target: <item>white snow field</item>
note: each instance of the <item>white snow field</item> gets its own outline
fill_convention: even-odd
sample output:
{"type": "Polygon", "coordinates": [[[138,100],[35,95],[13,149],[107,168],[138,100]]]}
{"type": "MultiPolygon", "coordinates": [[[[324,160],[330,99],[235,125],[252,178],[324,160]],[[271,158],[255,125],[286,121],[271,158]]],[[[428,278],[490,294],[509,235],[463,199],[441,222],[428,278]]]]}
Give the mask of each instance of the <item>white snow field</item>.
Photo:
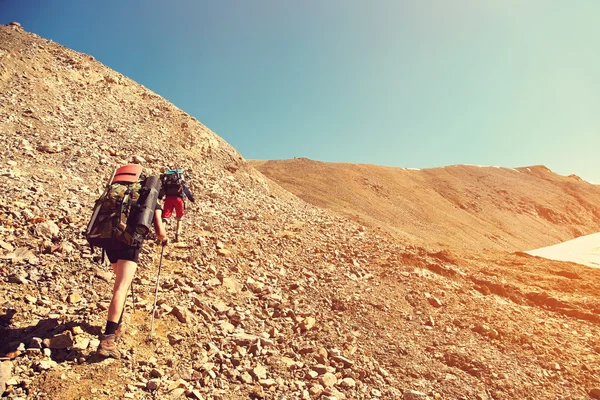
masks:
{"type": "Polygon", "coordinates": [[[600,233],[594,233],[554,245],[538,249],[527,251],[528,254],[558,261],[568,261],[596,268],[600,268],[600,233]]]}

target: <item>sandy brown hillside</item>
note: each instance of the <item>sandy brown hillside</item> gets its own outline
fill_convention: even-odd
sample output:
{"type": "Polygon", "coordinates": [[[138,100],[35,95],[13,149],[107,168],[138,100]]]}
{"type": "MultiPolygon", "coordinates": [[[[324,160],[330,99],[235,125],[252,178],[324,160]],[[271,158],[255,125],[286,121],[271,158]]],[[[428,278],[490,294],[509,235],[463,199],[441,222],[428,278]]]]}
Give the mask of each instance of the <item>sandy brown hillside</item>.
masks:
{"type": "Polygon", "coordinates": [[[340,214],[372,226],[380,227],[408,241],[448,248],[479,249],[526,250],[546,246],[586,234],[600,231],[600,187],[583,181],[575,176],[565,177],[556,174],[542,166],[519,168],[478,167],[461,165],[419,170],[339,163],[326,163],[304,159],[275,161],[252,161],[253,165],[264,174],[309,203],[335,211],[340,214]]]}
{"type": "Polygon", "coordinates": [[[13,24],[0,28],[0,289],[0,397],[14,399],[252,399],[583,399],[600,396],[600,304],[598,293],[600,271],[565,263],[546,261],[519,253],[484,254],[473,257],[459,251],[436,251],[371,229],[302,201],[258,173],[230,146],[203,125],[152,92],[86,56],[34,35],[13,24]],[[183,242],[165,247],[154,339],[150,339],[150,318],[160,247],[148,240],[134,282],[138,300],[135,306],[128,300],[125,338],[119,345],[125,356],[121,361],[96,357],[97,335],[104,324],[114,276],[90,251],[81,235],[98,192],[113,167],[129,161],[141,162],[151,172],[173,163],[186,168],[197,202],[189,208],[183,242]]]}

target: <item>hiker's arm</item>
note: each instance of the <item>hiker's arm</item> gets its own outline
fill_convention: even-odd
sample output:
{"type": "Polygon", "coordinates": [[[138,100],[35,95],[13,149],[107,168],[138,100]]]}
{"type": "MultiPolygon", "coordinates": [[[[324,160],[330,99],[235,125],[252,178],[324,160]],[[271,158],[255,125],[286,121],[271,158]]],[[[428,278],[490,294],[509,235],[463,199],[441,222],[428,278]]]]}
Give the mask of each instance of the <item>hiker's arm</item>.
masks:
{"type": "Polygon", "coordinates": [[[166,230],[165,229],[161,218],[162,216],[162,209],[157,209],[155,210],[154,217],[154,226],[157,239],[162,242],[165,243],[167,240],[166,230]]]}
{"type": "Polygon", "coordinates": [[[183,186],[183,191],[186,196],[191,202],[195,202],[195,199],[191,192],[187,186],[183,186]]]}

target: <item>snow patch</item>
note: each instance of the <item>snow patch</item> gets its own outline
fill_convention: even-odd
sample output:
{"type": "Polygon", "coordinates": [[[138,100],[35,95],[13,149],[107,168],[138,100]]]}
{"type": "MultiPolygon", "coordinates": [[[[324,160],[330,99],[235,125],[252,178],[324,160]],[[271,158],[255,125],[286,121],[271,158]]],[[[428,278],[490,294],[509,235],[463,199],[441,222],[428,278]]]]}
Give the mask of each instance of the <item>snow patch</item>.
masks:
{"type": "Polygon", "coordinates": [[[600,232],[574,239],[551,246],[525,252],[531,255],[558,261],[565,261],[572,262],[595,268],[600,268],[600,232]]]}
{"type": "Polygon", "coordinates": [[[507,168],[499,166],[491,165],[484,165],[466,164],[458,164],[455,166],[469,166],[481,168],[494,168],[503,169],[507,169],[507,168]]]}

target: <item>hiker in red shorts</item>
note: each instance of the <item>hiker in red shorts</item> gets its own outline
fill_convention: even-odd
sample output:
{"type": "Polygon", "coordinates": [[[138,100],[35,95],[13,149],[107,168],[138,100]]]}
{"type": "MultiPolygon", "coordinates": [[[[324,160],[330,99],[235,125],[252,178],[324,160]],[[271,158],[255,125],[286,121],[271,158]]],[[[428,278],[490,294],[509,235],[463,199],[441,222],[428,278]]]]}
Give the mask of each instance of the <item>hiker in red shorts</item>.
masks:
{"type": "Polygon", "coordinates": [[[160,197],[161,198],[165,197],[164,205],[164,209],[162,217],[164,222],[168,222],[174,210],[177,222],[175,237],[175,242],[177,242],[181,233],[181,220],[185,213],[185,207],[184,196],[188,198],[191,202],[195,202],[195,198],[185,184],[183,176],[183,171],[178,169],[169,170],[161,176],[162,186],[160,197]]]}

